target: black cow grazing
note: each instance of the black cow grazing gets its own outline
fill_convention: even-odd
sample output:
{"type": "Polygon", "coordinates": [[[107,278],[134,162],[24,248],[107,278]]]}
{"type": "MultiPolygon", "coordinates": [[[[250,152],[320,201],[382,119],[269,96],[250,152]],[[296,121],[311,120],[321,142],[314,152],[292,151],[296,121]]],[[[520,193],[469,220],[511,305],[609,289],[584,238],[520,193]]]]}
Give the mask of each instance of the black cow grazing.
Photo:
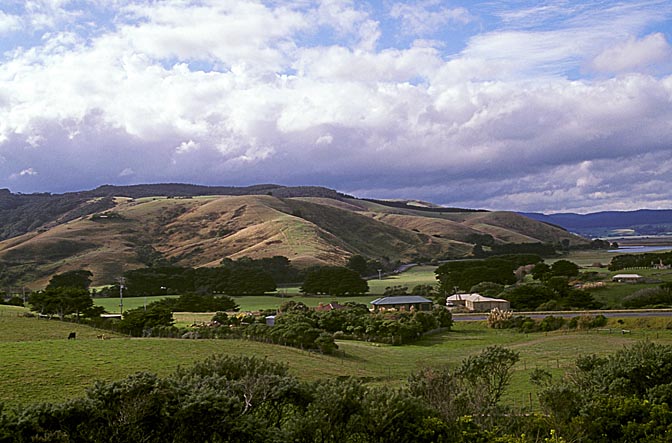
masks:
{"type": "Polygon", "coordinates": [[[72,339],[76,339],[76,332],[70,332],[68,336],[68,340],[72,339]]]}

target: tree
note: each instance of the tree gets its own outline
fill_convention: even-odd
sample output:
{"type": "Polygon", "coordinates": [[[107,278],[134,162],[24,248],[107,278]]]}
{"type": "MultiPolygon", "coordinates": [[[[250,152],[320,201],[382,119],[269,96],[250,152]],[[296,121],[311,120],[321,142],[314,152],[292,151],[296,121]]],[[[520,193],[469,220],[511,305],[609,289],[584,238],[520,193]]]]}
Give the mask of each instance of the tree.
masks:
{"type": "Polygon", "coordinates": [[[551,265],[550,270],[553,276],[560,276],[573,277],[578,276],[579,272],[579,266],[571,261],[565,260],[558,260],[551,265]]]}
{"type": "Polygon", "coordinates": [[[348,260],[346,267],[358,273],[362,277],[367,275],[368,265],[366,260],[363,256],[359,255],[352,255],[348,260]]]}
{"type": "Polygon", "coordinates": [[[440,291],[446,293],[453,293],[456,287],[464,291],[481,282],[491,282],[506,285],[512,284],[516,282],[516,277],[514,271],[520,264],[517,256],[513,256],[500,257],[481,260],[459,261],[448,262],[441,265],[435,271],[437,278],[440,282],[440,291]]]}
{"type": "Polygon", "coordinates": [[[167,307],[157,303],[151,303],[146,309],[142,308],[133,309],[125,312],[122,319],[119,323],[120,330],[134,336],[141,336],[146,332],[157,326],[171,326],[174,322],[171,310],[167,307]]]}
{"type": "Polygon", "coordinates": [[[487,348],[478,355],[467,358],[460,366],[459,371],[472,386],[470,399],[476,411],[486,414],[496,407],[510,381],[513,374],[513,367],[519,360],[519,353],[503,347],[494,345],[487,348]]]}
{"type": "Polygon", "coordinates": [[[46,315],[57,315],[62,321],[66,315],[75,314],[78,319],[80,314],[93,306],[93,302],[87,290],[70,287],[52,287],[44,291],[31,294],[29,301],[31,305],[31,310],[46,315]]]}
{"type": "Polygon", "coordinates": [[[92,281],[93,274],[87,270],[74,270],[72,271],[68,271],[64,273],[53,275],[49,282],[46,289],[69,287],[88,290],[92,281]]]}
{"type": "Polygon", "coordinates": [[[268,292],[276,291],[276,285],[271,275],[264,271],[259,269],[238,269],[231,272],[228,291],[227,289],[226,294],[235,295],[262,294],[268,292]]]}
{"type": "Polygon", "coordinates": [[[551,289],[541,284],[524,284],[506,291],[501,294],[502,297],[510,301],[511,307],[516,310],[534,310],[540,305],[554,299],[558,299],[558,295],[551,289]]]}
{"type": "Polygon", "coordinates": [[[368,283],[359,276],[355,271],[342,267],[323,267],[309,272],[301,288],[301,292],[305,293],[320,294],[327,294],[335,296],[342,296],[348,294],[363,294],[369,291],[368,283]]]}
{"type": "Polygon", "coordinates": [[[482,282],[476,285],[475,285],[470,288],[470,293],[477,293],[483,295],[487,297],[495,297],[499,295],[504,289],[504,285],[499,284],[491,282],[482,282]]]}
{"type": "Polygon", "coordinates": [[[544,281],[551,272],[551,267],[547,264],[542,262],[536,264],[532,270],[531,274],[535,280],[539,280],[544,281]]]}
{"type": "Polygon", "coordinates": [[[468,358],[454,371],[447,367],[437,368],[425,368],[414,374],[409,379],[409,387],[412,394],[423,399],[432,407],[437,410],[446,421],[453,422],[459,417],[465,415],[472,415],[485,419],[491,415],[497,407],[503,393],[510,381],[513,374],[513,367],[519,359],[519,353],[499,346],[492,346],[487,348],[479,354],[468,358]]]}

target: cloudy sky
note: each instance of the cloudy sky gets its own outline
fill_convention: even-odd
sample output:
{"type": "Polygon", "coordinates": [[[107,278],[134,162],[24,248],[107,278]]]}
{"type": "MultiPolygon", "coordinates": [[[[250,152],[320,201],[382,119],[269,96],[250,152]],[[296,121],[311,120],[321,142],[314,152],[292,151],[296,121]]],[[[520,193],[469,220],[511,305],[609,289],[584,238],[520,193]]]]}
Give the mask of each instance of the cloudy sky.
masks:
{"type": "Polygon", "coordinates": [[[211,185],[247,185],[259,183],[326,186],[362,197],[420,199],[451,206],[552,212],[672,208],[672,4],[669,0],[597,1],[564,0],[408,1],[286,0],[1,0],[0,5],[0,187],[17,192],[61,192],[88,189],[104,184],[183,182],[211,185]]]}

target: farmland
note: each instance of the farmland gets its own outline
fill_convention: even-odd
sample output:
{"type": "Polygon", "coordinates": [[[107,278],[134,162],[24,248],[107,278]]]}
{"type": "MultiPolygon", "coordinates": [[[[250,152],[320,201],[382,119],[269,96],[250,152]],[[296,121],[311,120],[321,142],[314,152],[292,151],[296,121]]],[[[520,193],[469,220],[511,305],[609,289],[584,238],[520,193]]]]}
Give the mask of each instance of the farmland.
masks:
{"type": "MultiPolygon", "coordinates": [[[[271,294],[263,296],[238,296],[234,298],[241,311],[255,311],[267,309],[277,309],[281,304],[289,299],[314,307],[321,303],[327,304],[333,301],[341,303],[352,301],[365,304],[382,295],[387,287],[404,286],[410,291],[417,285],[433,285],[437,283],[436,277],[434,273],[436,266],[416,266],[400,274],[385,276],[381,279],[373,279],[368,281],[370,290],[368,295],[339,297],[325,296],[309,296],[300,294],[298,286],[279,289],[276,294],[271,294]]],[[[620,301],[627,295],[644,288],[657,287],[658,283],[623,284],[617,283],[611,283],[610,278],[615,273],[603,268],[592,267],[591,264],[600,263],[607,264],[615,254],[604,251],[575,251],[561,258],[580,264],[582,271],[588,272],[592,271],[600,273],[607,282],[605,287],[591,291],[595,298],[604,304],[605,308],[612,309],[621,308],[620,301]]],[[[645,277],[665,282],[672,281],[672,270],[638,269],[636,272],[645,277]]],[[[124,310],[138,308],[165,297],[163,296],[124,298],[124,310]]],[[[93,299],[94,303],[105,308],[109,313],[119,313],[119,297],[93,299]]],[[[546,259],[548,264],[560,259],[546,259]]]]}

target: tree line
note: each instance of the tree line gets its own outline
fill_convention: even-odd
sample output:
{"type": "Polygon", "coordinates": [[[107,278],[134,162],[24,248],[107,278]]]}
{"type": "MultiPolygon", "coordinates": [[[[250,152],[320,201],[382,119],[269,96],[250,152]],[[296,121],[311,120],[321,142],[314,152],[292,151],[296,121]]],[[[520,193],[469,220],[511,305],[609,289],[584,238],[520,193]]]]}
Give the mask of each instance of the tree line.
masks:
{"type": "MultiPolygon", "coordinates": [[[[180,293],[187,293],[241,295],[257,295],[276,291],[278,283],[303,282],[302,292],[317,294],[328,294],[336,296],[348,294],[362,294],[368,292],[368,286],[358,272],[346,267],[330,267],[318,266],[303,270],[293,267],[286,257],[278,256],[258,260],[246,258],[234,261],[226,258],[216,267],[193,268],[172,266],[149,267],[126,271],[123,276],[124,295],[129,296],[160,295],[180,293]]],[[[119,282],[115,285],[102,293],[113,297],[119,293],[119,282]]]]}
{"type": "Polygon", "coordinates": [[[666,266],[672,266],[672,252],[665,252],[663,253],[624,254],[613,257],[608,268],[611,271],[617,271],[629,268],[649,268],[661,263],[666,266]]]}

